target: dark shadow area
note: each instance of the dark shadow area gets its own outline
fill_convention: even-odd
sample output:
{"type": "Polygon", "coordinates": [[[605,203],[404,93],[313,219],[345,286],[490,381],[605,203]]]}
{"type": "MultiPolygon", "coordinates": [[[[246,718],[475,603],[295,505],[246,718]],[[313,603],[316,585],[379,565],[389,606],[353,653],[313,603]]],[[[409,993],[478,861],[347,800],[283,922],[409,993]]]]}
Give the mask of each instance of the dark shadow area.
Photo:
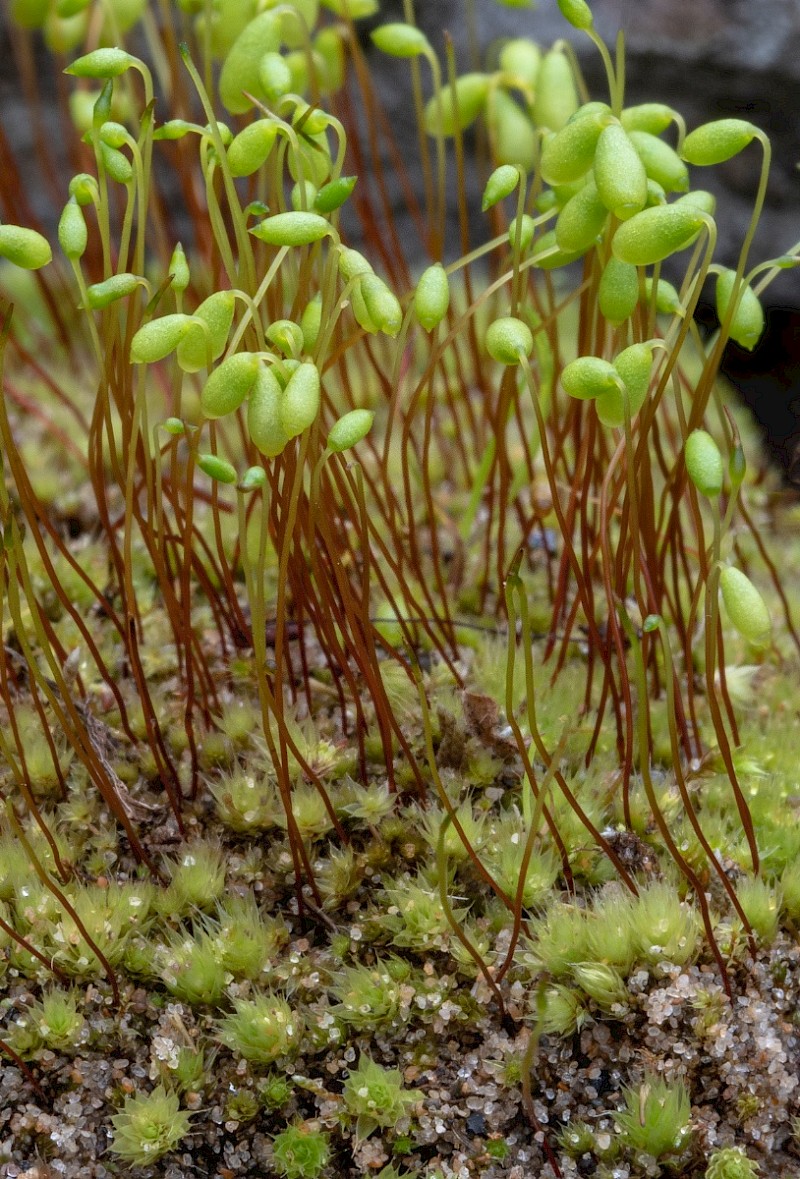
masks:
{"type": "MultiPolygon", "coordinates": [[[[776,305],[765,308],[766,324],[763,335],[751,353],[730,340],[724,351],[720,371],[739,393],[743,402],[753,414],[759,426],[766,454],[788,484],[800,487],[800,308],[776,305]]],[[[696,319],[709,333],[719,327],[716,312],[711,304],[705,303],[698,307],[696,319]]]]}

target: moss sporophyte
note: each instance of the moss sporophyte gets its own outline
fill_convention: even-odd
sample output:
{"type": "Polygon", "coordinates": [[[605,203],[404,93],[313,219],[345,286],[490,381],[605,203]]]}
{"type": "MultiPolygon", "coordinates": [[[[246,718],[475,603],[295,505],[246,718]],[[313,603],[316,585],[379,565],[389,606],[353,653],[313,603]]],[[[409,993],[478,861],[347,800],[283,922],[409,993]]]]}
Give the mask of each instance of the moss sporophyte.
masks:
{"type": "Polygon", "coordinates": [[[39,133],[27,158],[9,146],[0,178],[0,465],[0,1052],[0,1109],[17,1107],[0,1150],[29,1171],[58,1152],[83,1175],[100,1166],[204,1168],[295,1177],[435,1175],[522,1166],[526,1173],[651,1175],[659,1165],[698,1179],[757,1174],[749,1148],[778,1152],[793,1134],[794,943],[800,912],[800,830],[790,817],[796,794],[798,636],[785,583],[795,544],[774,538],[775,487],[750,422],[716,377],[725,346],[758,347],[769,282],[798,261],[800,243],[753,265],[749,254],[768,189],[771,143],[754,122],[724,117],[690,128],[670,104],[626,100],[624,36],[610,52],[585,0],[558,0],[565,34],[600,54],[605,92],[589,94],[572,40],[537,43],[537,15],[517,0],[519,26],[464,67],[451,44],[374,0],[74,0],[11,0],[8,43],[31,128],[49,126],[44,94],[57,91],[64,146],[39,133]],[[732,159],[754,178],[755,204],[737,257],[718,256],[715,204],[703,174],[732,159]],[[397,144],[375,88],[392,57],[418,131],[397,144]],[[709,279],[720,327],[704,336],[693,316],[709,279]],[[415,229],[400,224],[398,193],[415,229]]]}

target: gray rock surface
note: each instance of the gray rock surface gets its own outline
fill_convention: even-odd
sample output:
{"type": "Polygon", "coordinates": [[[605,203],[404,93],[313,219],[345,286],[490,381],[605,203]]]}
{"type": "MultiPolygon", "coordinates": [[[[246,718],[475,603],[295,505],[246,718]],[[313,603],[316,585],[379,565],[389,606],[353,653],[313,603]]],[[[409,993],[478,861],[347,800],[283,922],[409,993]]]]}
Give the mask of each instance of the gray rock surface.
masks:
{"type": "MultiPolygon", "coordinates": [[[[683,112],[690,127],[712,118],[731,115],[749,118],[765,129],[773,143],[774,161],[765,210],[751,258],[756,261],[785,251],[800,237],[800,0],[592,0],[597,30],[612,45],[619,27],[625,27],[628,50],[627,101],[664,100],[683,112]]],[[[539,0],[537,8],[506,8],[491,0],[416,0],[416,16],[438,50],[443,51],[446,32],[453,40],[461,69],[479,64],[501,38],[526,34],[546,45],[566,35],[576,46],[591,93],[602,98],[606,89],[598,54],[585,36],[568,27],[554,0],[539,0]]],[[[734,262],[750,213],[761,158],[753,145],[738,158],[696,177],[695,184],[715,189],[719,199],[720,261],[734,262]]],[[[6,37],[7,8],[0,9],[0,119],[18,162],[32,155],[38,127],[29,117],[6,37]]],[[[410,99],[408,64],[381,57],[377,76],[392,125],[408,159],[415,156],[416,135],[410,99]]],[[[50,174],[25,187],[34,213],[46,222],[58,215],[57,178],[50,174]]],[[[771,289],[770,299],[800,306],[800,272],[785,272],[771,289]]],[[[58,117],[46,109],[41,133],[54,145],[64,140],[58,117]]],[[[380,21],[403,18],[403,0],[382,0],[380,21]]],[[[55,80],[39,58],[36,82],[46,93],[55,91],[55,80]]],[[[479,200],[476,182],[469,195],[474,206],[479,200]]],[[[404,240],[414,243],[419,237],[409,228],[404,240]]],[[[12,210],[6,207],[0,214],[11,220],[12,210]]]]}
{"type": "MultiPolygon", "coordinates": [[[[766,204],[751,257],[755,261],[782,253],[800,240],[800,10],[799,0],[590,0],[598,33],[613,47],[620,26],[625,29],[627,52],[627,102],[664,101],[682,112],[690,128],[713,118],[733,116],[752,120],[766,131],[773,144],[773,163],[766,204]]],[[[529,35],[544,46],[565,37],[575,45],[590,90],[594,97],[605,97],[605,78],[597,51],[586,36],[568,27],[554,0],[540,0],[536,9],[503,8],[492,0],[473,0],[474,23],[467,20],[469,5],[462,0],[418,0],[417,18],[437,49],[443,49],[446,32],[452,37],[460,62],[469,62],[477,45],[484,58],[494,42],[509,36],[529,35]]],[[[714,190],[718,198],[719,260],[734,262],[750,216],[761,164],[758,148],[753,145],[739,157],[714,169],[696,170],[694,184],[714,190]]],[[[395,127],[403,127],[410,114],[406,87],[407,65],[392,63],[381,88],[395,127]]],[[[770,299],[800,305],[800,272],[786,272],[770,287],[770,299]]],[[[387,0],[382,19],[402,19],[402,0],[387,0]]],[[[411,125],[401,136],[414,134],[411,125]]]]}

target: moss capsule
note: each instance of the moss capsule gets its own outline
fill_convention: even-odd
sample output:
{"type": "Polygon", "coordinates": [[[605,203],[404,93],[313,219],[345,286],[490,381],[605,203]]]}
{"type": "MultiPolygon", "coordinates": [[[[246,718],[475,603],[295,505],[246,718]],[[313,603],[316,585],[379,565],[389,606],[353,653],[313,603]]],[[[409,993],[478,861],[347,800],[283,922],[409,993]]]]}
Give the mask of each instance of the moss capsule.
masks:
{"type": "Polygon", "coordinates": [[[212,361],[218,359],[224,351],[232,324],[235,306],[235,297],[231,291],[222,291],[214,293],[202,302],[194,312],[194,318],[204,321],[208,327],[208,334],[198,325],[182,339],[177,348],[177,360],[182,370],[189,373],[198,371],[208,366],[208,356],[209,344],[212,361]]]}
{"type": "Polygon", "coordinates": [[[561,49],[550,49],[543,57],[539,69],[532,115],[535,125],[558,132],[579,107],[578,93],[571,63],[561,49]]]}
{"type": "Polygon", "coordinates": [[[541,173],[544,180],[551,185],[567,184],[579,179],[587,173],[592,166],[598,139],[611,117],[609,109],[601,107],[582,115],[580,110],[555,134],[545,141],[541,157],[541,173]]]}
{"type": "Polygon", "coordinates": [[[482,198],[482,211],[485,212],[514,192],[519,183],[520,175],[519,170],[511,164],[502,164],[494,170],[487,181],[482,198]]]}
{"type": "Polygon", "coordinates": [[[246,127],[234,137],[227,149],[227,158],[232,175],[238,177],[248,176],[256,172],[270,155],[278,134],[278,124],[270,118],[261,118],[246,127]]]}
{"type": "Polygon", "coordinates": [[[526,173],[532,171],[535,166],[538,153],[538,134],[529,116],[520,105],[506,90],[498,88],[491,91],[487,106],[487,123],[497,163],[517,166],[526,173]]]}
{"type": "Polygon", "coordinates": [[[58,226],[58,237],[61,248],[66,257],[73,261],[82,257],[86,249],[88,240],[88,233],[86,223],[80,207],[76,199],[72,196],[63,209],[58,226]]]}
{"type": "Polygon", "coordinates": [[[52,261],[52,250],[46,239],[36,231],[16,225],[0,225],[0,256],[22,269],[39,269],[52,261]]]}
{"type": "Polygon", "coordinates": [[[317,342],[321,325],[322,313],[322,297],[318,292],[309,302],[304,309],[300,319],[300,325],[303,336],[303,350],[307,353],[313,352],[317,342]]]}
{"type": "Polygon", "coordinates": [[[130,296],[140,286],[147,288],[147,284],[144,278],[128,272],[124,272],[87,287],[86,305],[93,310],[101,310],[120,299],[130,296]]]}
{"type": "Polygon", "coordinates": [[[601,312],[608,322],[616,327],[632,316],[639,299],[639,281],[637,268],[612,256],[605,265],[598,289],[598,302],[601,312]]]}
{"type": "Polygon", "coordinates": [[[378,49],[387,55],[399,58],[409,58],[430,52],[430,45],[427,38],[419,29],[412,25],[400,22],[380,26],[371,33],[371,39],[378,49]]]}
{"type": "Polygon", "coordinates": [[[529,357],[533,349],[533,335],[527,324],[515,317],[501,317],[489,325],[486,334],[486,349],[493,359],[505,365],[518,365],[522,356],[529,357]]]}
{"type": "Polygon", "coordinates": [[[184,314],[170,314],[151,321],[141,326],[132,338],[130,350],[130,363],[155,363],[163,359],[174,350],[192,327],[192,318],[184,314]]]}
{"type": "Polygon", "coordinates": [[[716,442],[706,430],[696,429],[687,438],[684,449],[687,472],[693,484],[701,494],[709,498],[715,498],[721,493],[724,480],[724,469],[722,457],[716,442]]]}
{"type": "Polygon", "coordinates": [[[319,241],[331,232],[330,223],[317,213],[292,211],[277,214],[266,219],[250,230],[253,235],[270,245],[293,247],[308,245],[319,241]]]}
{"type": "MultiPolygon", "coordinates": [[[[735,309],[730,324],[729,333],[734,342],[751,352],[762,336],[765,324],[764,311],[759,299],[748,284],[740,283],[735,309]]],[[[719,319],[722,323],[727,315],[736,278],[735,270],[723,269],[718,276],[716,286],[716,306],[719,319]]]]}
{"type": "Polygon", "coordinates": [[[414,297],[414,308],[418,321],[425,331],[430,332],[440,323],[447,313],[450,302],[450,291],[448,275],[441,263],[434,263],[423,272],[418,282],[414,297]]]}
{"type": "Polygon", "coordinates": [[[361,323],[367,330],[382,332],[392,337],[397,335],[402,324],[403,313],[399,301],[383,280],[373,273],[367,273],[360,278],[359,285],[369,323],[361,323]]]}
{"type": "Polygon", "coordinates": [[[622,379],[612,364],[602,358],[587,356],[580,357],[566,365],[561,374],[561,382],[568,395],[580,400],[594,399],[605,393],[620,389],[622,385],[622,379]]]}
{"type": "Polygon", "coordinates": [[[327,440],[327,448],[334,453],[340,453],[353,447],[367,435],[374,419],[374,412],[364,409],[355,409],[342,416],[334,425],[329,432],[327,440]]]}
{"type": "Polygon", "coordinates": [[[469,73],[463,75],[452,84],[442,88],[438,95],[429,100],[424,110],[424,123],[426,131],[433,136],[439,133],[445,136],[453,136],[457,131],[466,129],[478,116],[484,108],[489,90],[490,76],[482,73],[469,73]]]}
{"type": "Polygon", "coordinates": [[[747,576],[735,567],[729,566],[723,569],[720,576],[720,587],[724,604],[731,623],[741,636],[757,647],[766,647],[771,639],[771,621],[769,611],[763,597],[747,576]]]}
{"type": "Polygon", "coordinates": [[[316,418],[320,407],[321,388],[319,372],[313,363],[305,362],[300,364],[290,377],[284,389],[280,405],[280,421],[289,438],[295,437],[312,425],[316,418]]]}
{"type": "Polygon", "coordinates": [[[271,11],[261,13],[248,23],[236,39],[225,58],[219,78],[219,91],[221,100],[226,109],[233,114],[241,114],[248,110],[253,103],[245,96],[245,92],[258,99],[266,98],[259,75],[260,63],[265,53],[279,51],[281,41],[281,17],[271,11]]]}
{"type": "Polygon", "coordinates": [[[688,163],[700,166],[707,166],[721,163],[733,157],[745,148],[759,133],[759,129],[750,121],[734,118],[727,118],[706,123],[688,134],[683,142],[681,155],[688,163]]]}
{"type": "Polygon", "coordinates": [[[247,403],[247,427],[250,438],[259,451],[268,458],[275,457],[282,452],[289,440],[289,436],[282,424],[280,410],[283,391],[274,372],[269,366],[261,365],[247,403]]]}
{"type": "Polygon", "coordinates": [[[595,183],[590,179],[564,206],[559,215],[555,227],[555,238],[560,248],[568,253],[580,255],[590,248],[597,240],[602,232],[608,217],[608,209],[601,198],[595,183]]]}
{"type": "Polygon", "coordinates": [[[119,48],[99,48],[75,60],[64,72],[70,75],[81,78],[106,79],[117,77],[139,62],[137,58],[119,48]]]}
{"type": "Polygon", "coordinates": [[[705,224],[705,216],[702,210],[693,204],[676,202],[670,205],[651,207],[638,213],[618,227],[612,242],[612,249],[615,257],[637,266],[654,264],[688,247],[694,240],[705,224]]]}
{"type": "Polygon", "coordinates": [[[253,353],[244,352],[234,354],[223,361],[209,376],[201,393],[201,407],[206,418],[213,419],[219,418],[233,412],[242,404],[256,380],[260,366],[259,357],[253,353]]]}
{"type": "Polygon", "coordinates": [[[598,138],[593,165],[595,181],[599,195],[606,208],[621,220],[626,220],[644,208],[647,198],[647,174],[643,163],[632,141],[622,126],[615,122],[605,127],[598,138]]]}
{"type": "Polygon", "coordinates": [[[202,471],[215,481],[225,484],[235,484],[238,478],[236,468],[229,462],[213,454],[200,454],[197,461],[198,466],[202,471]]]}
{"type": "Polygon", "coordinates": [[[660,185],[666,193],[672,192],[685,193],[689,190],[689,175],[686,165],[674,149],[663,140],[645,131],[630,130],[628,134],[644,166],[648,178],[660,185]]]}

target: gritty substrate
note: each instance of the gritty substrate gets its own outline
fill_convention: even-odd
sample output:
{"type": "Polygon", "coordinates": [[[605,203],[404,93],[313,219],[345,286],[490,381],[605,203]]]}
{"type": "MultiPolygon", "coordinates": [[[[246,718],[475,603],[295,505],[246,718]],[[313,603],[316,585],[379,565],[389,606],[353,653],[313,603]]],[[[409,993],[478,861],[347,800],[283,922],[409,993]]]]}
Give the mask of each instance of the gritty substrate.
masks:
{"type": "MultiPolygon", "coordinates": [[[[722,989],[713,966],[666,967],[659,978],[641,969],[629,979],[630,1009],[618,1019],[593,1018],[571,1038],[543,1037],[533,1072],[533,1097],[540,1131],[525,1116],[519,1084],[508,1083],[508,1062],[519,1056],[528,1031],[513,1035],[502,1029],[481,983],[472,986],[486,1013],[480,1020],[460,1021],[458,1004],[446,1001],[424,1024],[410,1020],[397,1038],[353,1039],[347,1047],[293,1062],[294,1074],[321,1080],[316,1095],[301,1087],[278,1116],[265,1109],[245,1125],[225,1119],[224,1105],[231,1092],[255,1082],[251,1070],[223,1049],[216,1059],[205,1093],[188,1096],[187,1105],[196,1109],[192,1129],[177,1151],[147,1169],[130,1168],[109,1154],[110,1115],[124,1093],[143,1088],[160,1075],[158,1063],[189,1035],[209,1030],[209,1019],[159,993],[127,987],[120,1008],[112,1007],[106,987],[89,986],[84,1007],[92,1045],[69,1059],[47,1051],[31,1066],[42,1092],[40,1096],[17,1067],[5,1065],[0,1073],[0,1170],[3,1179],[99,1179],[124,1174],[180,1179],[200,1174],[220,1179],[272,1175],[270,1137],[297,1113],[336,1127],[337,1093],[361,1047],[385,1064],[402,1068],[406,1081],[426,1095],[414,1120],[414,1150],[394,1162],[401,1171],[522,1179],[553,1174],[542,1150],[542,1131],[551,1140],[563,1176],[702,1175],[711,1148],[736,1142],[762,1163],[762,1175],[786,1178],[800,1174],[800,1155],[792,1140],[792,1120],[799,1112],[800,1039],[796,1021],[800,991],[800,952],[782,935],[756,962],[744,961],[733,971],[734,1001],[711,1023],[693,1000],[722,989]],[[622,1084],[642,1068],[686,1077],[693,1097],[693,1146],[666,1171],[644,1158],[604,1165],[593,1153],[571,1160],[555,1144],[554,1131],[579,1118],[596,1127],[599,1146],[612,1142],[612,1112],[622,1106],[622,1084]]],[[[326,1177],[374,1174],[392,1158],[378,1131],[358,1145],[341,1137],[326,1177]]],[[[298,938],[288,947],[313,977],[315,950],[308,938],[298,938]]],[[[506,993],[510,1016],[522,1017],[529,999],[520,983],[506,993]]],[[[32,998],[24,983],[12,984],[7,991],[11,1015],[32,998]]]]}

